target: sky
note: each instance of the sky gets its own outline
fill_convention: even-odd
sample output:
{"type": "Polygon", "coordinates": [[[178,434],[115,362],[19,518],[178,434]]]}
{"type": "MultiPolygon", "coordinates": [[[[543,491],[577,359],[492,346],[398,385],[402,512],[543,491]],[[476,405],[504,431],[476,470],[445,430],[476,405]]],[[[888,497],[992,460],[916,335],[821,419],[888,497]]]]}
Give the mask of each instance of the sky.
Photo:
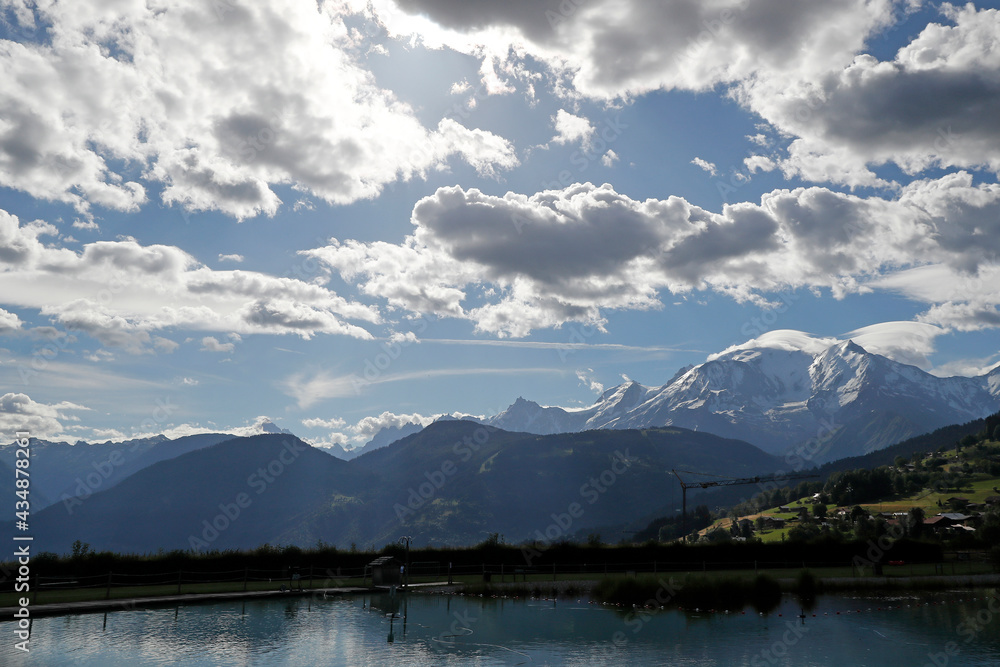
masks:
{"type": "Polygon", "coordinates": [[[359,447],[382,427],[448,414],[495,415],[520,396],[548,405],[584,406],[626,379],[662,386],[681,368],[773,331],[765,340],[846,341],[941,376],[982,374],[1000,361],[1000,14],[997,3],[952,4],[914,0],[509,0],[349,0],[319,1],[0,0],[0,435],[12,441],[15,429],[70,442],[216,431],[251,432],[266,417],[317,446],[359,447]]]}

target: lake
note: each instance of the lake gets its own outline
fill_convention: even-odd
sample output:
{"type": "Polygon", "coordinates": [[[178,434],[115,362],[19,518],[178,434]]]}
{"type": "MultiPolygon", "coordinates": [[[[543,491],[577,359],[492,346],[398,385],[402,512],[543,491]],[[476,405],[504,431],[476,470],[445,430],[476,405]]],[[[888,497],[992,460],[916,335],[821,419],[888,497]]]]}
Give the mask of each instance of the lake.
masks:
{"type": "Polygon", "coordinates": [[[639,611],[610,608],[582,600],[523,600],[434,595],[358,596],[325,599],[305,597],[128,610],[39,618],[33,622],[30,654],[14,650],[14,623],[0,623],[0,664],[52,666],[176,665],[207,666],[238,665],[576,665],[805,665],[842,667],[848,665],[950,666],[1000,664],[1000,602],[992,597],[996,589],[885,597],[822,596],[804,618],[796,597],[786,596],[777,610],[763,617],[749,607],[745,612],[717,613],[689,610],[639,611]]]}

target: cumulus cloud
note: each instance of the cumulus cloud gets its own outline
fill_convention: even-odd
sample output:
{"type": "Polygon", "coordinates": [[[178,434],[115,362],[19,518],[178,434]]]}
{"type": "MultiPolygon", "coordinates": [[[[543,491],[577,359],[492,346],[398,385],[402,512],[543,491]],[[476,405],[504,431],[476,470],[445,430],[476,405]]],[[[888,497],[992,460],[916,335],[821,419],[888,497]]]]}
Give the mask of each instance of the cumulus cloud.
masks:
{"type": "Polygon", "coordinates": [[[695,158],[691,160],[691,164],[693,164],[714,177],[717,173],[717,169],[715,164],[699,157],[695,157],[695,158]]]}
{"type": "Polygon", "coordinates": [[[301,422],[306,428],[312,428],[340,429],[346,426],[346,421],[341,418],[334,418],[326,420],[319,418],[303,419],[301,422]]]}
{"type": "Polygon", "coordinates": [[[430,45],[444,44],[468,53],[527,54],[549,65],[558,74],[569,79],[575,91],[593,97],[614,98],[662,89],[709,90],[718,84],[738,81],[764,70],[789,74],[803,68],[815,69],[846,61],[861,47],[867,34],[893,20],[892,0],[801,0],[797,2],[755,3],[744,0],[686,0],[657,4],[640,0],[591,0],[585,3],[552,0],[493,3],[470,3],[459,0],[376,0],[370,5],[392,34],[417,34],[430,45]]]}
{"type": "Polygon", "coordinates": [[[9,335],[18,331],[21,330],[22,323],[19,317],[15,314],[0,308],[0,335],[9,335]]]}
{"type": "Polygon", "coordinates": [[[36,198],[65,202],[88,216],[92,206],[133,212],[147,201],[149,189],[162,190],[161,201],[191,210],[218,210],[240,219],[261,214],[274,215],[281,203],[273,185],[291,185],[334,204],[377,196],[387,183],[419,177],[457,155],[485,174],[517,164],[510,143],[490,133],[466,128],[451,120],[425,128],[410,107],[379,86],[363,65],[357,35],[346,26],[349,13],[344,2],[318,3],[292,0],[261,4],[190,1],[161,6],[122,2],[101,12],[84,12],[66,3],[41,3],[13,15],[22,24],[45,24],[52,38],[39,42],[0,41],[0,184],[23,191],[36,198]]]}
{"type": "Polygon", "coordinates": [[[788,148],[788,156],[779,163],[786,174],[856,185],[886,184],[871,171],[870,166],[893,162],[912,175],[932,167],[988,168],[1000,172],[1000,48],[1000,9],[977,10],[971,3],[960,9],[945,2],[941,10],[954,25],[930,24],[891,61],[881,61],[869,55],[860,55],[841,68],[793,83],[766,77],[746,81],[738,95],[743,102],[785,134],[797,137],[788,148]]]}
{"type": "MultiPolygon", "coordinates": [[[[339,334],[362,338],[372,337],[363,327],[345,321],[379,322],[380,317],[372,307],[347,300],[321,285],[250,271],[216,271],[203,266],[193,256],[174,246],[158,245],[144,246],[131,239],[88,243],[79,251],[44,243],[41,237],[56,235],[56,228],[42,221],[26,223],[0,209],[0,286],[5,304],[33,308],[67,328],[89,334],[106,345],[136,353],[158,350],[171,353],[178,344],[154,333],[160,329],[182,327],[196,330],[247,333],[296,334],[306,339],[318,333],[339,334]]],[[[0,323],[16,324],[9,312],[0,323]]]]}
{"type": "MultiPolygon", "coordinates": [[[[749,2],[745,0],[688,0],[666,3],[625,0],[506,2],[491,7],[454,0],[377,0],[369,5],[392,34],[415,36],[432,45],[443,45],[488,59],[533,60],[546,64],[557,83],[553,89],[568,98],[629,99],[657,90],[710,90],[720,86],[747,108],[760,115],[785,145],[776,156],[756,156],[750,170],[780,168],[789,176],[856,186],[891,186],[871,168],[892,161],[911,175],[933,166],[1000,170],[1000,48],[1000,9],[942,3],[940,21],[930,24],[885,62],[865,53],[869,40],[919,8],[921,3],[896,0],[804,0],[797,2],[749,2]]],[[[750,141],[766,146],[768,137],[757,133],[750,141]]]]}
{"type": "Polygon", "coordinates": [[[230,353],[234,351],[235,347],[234,343],[222,343],[214,337],[204,337],[201,341],[201,351],[204,351],[218,353],[230,353]]]}
{"type": "Polygon", "coordinates": [[[588,119],[574,115],[560,108],[556,115],[552,117],[557,134],[551,139],[551,143],[562,144],[570,144],[579,143],[585,148],[589,147],[596,130],[588,119]]]}
{"type": "Polygon", "coordinates": [[[426,427],[441,415],[425,416],[418,413],[408,414],[397,414],[387,411],[379,415],[366,417],[360,420],[349,429],[359,437],[369,440],[383,428],[399,428],[408,424],[417,424],[426,427]]]}
{"type": "Polygon", "coordinates": [[[21,393],[6,393],[0,397],[0,431],[12,438],[16,431],[28,431],[32,437],[47,438],[57,437],[64,433],[63,421],[79,419],[72,413],[79,411],[88,411],[87,407],[68,402],[62,402],[55,404],[45,404],[34,401],[28,395],[21,393]]]}
{"type": "MultiPolygon", "coordinates": [[[[638,201],[616,192],[610,185],[579,184],[530,196],[512,193],[499,197],[457,187],[445,187],[415,204],[412,217],[416,231],[401,244],[332,241],[331,245],[305,252],[358,284],[364,293],[384,298],[393,308],[472,320],[479,330],[518,338],[537,328],[556,327],[573,320],[603,326],[602,309],[645,309],[662,307],[659,293],[707,289],[767,306],[766,293],[798,287],[827,288],[836,297],[891,285],[891,277],[902,270],[936,264],[951,276],[993,270],[999,233],[983,234],[1000,220],[1000,185],[974,184],[969,174],[960,173],[912,183],[895,198],[865,198],[817,187],[767,192],[758,203],[727,204],[720,213],[708,211],[679,198],[638,201]]],[[[1000,302],[997,291],[984,288],[974,295],[990,307],[1000,302]]],[[[927,299],[937,305],[945,299],[927,299]]]]}
{"type": "Polygon", "coordinates": [[[239,254],[219,254],[218,258],[220,262],[221,261],[228,262],[241,263],[244,261],[244,257],[239,254]]]}
{"type": "Polygon", "coordinates": [[[422,427],[428,425],[442,415],[426,416],[418,413],[408,414],[400,414],[384,411],[380,415],[364,417],[353,424],[348,424],[344,419],[337,417],[329,419],[316,418],[304,419],[301,423],[308,428],[324,429],[329,431],[322,441],[320,446],[328,446],[336,445],[350,449],[362,446],[369,441],[384,428],[399,428],[412,424],[416,424],[422,427]]]}

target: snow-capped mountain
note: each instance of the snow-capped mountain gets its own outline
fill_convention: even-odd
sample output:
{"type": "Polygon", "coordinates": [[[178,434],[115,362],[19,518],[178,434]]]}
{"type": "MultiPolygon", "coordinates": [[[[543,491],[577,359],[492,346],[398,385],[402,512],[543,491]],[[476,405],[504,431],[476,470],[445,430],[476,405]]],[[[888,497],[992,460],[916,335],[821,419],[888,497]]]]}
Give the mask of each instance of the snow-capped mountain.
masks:
{"type": "Polygon", "coordinates": [[[335,455],[346,460],[350,460],[374,450],[379,449],[407,436],[421,431],[424,427],[421,423],[407,422],[399,426],[386,426],[379,430],[364,446],[345,451],[343,456],[335,455]]]}
{"type": "Polygon", "coordinates": [[[832,342],[810,338],[797,345],[788,345],[788,335],[765,336],[712,357],[704,363],[681,371],[668,384],[652,388],[631,381],[606,391],[592,406],[580,410],[545,406],[520,398],[502,413],[483,421],[506,430],[545,434],[605,428],[635,428],[674,425],[745,440],[769,452],[782,454],[792,452],[814,464],[868,452],[943,426],[980,418],[1000,410],[1000,367],[980,377],[939,378],[920,369],[867,351],[852,341],[832,342]]]}

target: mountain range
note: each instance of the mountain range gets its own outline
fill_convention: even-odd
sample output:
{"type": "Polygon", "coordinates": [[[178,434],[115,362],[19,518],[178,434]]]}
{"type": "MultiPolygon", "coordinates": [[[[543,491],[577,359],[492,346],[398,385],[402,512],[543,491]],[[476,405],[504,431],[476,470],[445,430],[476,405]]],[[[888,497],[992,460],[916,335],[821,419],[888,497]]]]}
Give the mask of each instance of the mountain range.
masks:
{"type": "Polygon", "coordinates": [[[787,332],[774,332],[746,345],[732,348],[699,365],[680,370],[666,385],[651,387],[632,381],[605,391],[594,404],[586,408],[546,407],[520,397],[501,414],[483,419],[483,423],[509,430],[546,434],[598,429],[643,428],[674,425],[750,442],[773,454],[795,453],[817,463],[864,454],[941,427],[981,418],[1000,409],[1000,367],[978,377],[937,377],[918,368],[867,351],[852,341],[820,346],[814,338],[799,346],[789,345],[787,332]]]}
{"type": "MultiPolygon", "coordinates": [[[[683,429],[605,430],[543,436],[509,432],[465,420],[441,421],[390,445],[345,462],[286,433],[227,439],[150,465],[105,490],[52,505],[31,514],[31,530],[37,550],[65,553],[78,538],[98,550],[142,553],[160,550],[252,548],[264,543],[312,546],[319,540],[341,546],[383,544],[407,533],[419,544],[464,545],[481,541],[492,532],[502,533],[510,543],[533,539],[549,542],[578,537],[599,526],[623,526],[675,511],[680,496],[670,469],[677,468],[724,476],[760,475],[776,469],[780,460],[747,443],[683,429]]],[[[0,530],[8,539],[14,524],[6,522],[0,530]]]]}

